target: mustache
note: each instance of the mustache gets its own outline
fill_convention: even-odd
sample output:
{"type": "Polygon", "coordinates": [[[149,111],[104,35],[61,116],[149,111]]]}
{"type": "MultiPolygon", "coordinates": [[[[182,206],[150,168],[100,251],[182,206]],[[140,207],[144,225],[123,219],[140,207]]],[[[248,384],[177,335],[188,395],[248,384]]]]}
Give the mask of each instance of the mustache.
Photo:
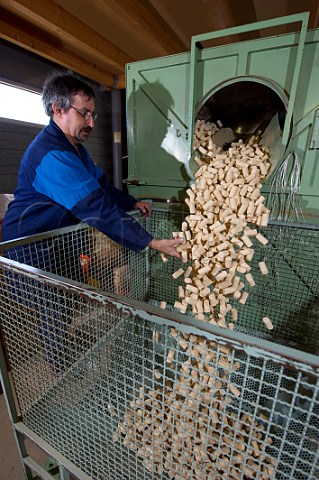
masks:
{"type": "Polygon", "coordinates": [[[81,131],[85,131],[85,132],[89,133],[93,130],[92,127],[88,126],[89,127],[85,127],[81,129],[81,131]]]}

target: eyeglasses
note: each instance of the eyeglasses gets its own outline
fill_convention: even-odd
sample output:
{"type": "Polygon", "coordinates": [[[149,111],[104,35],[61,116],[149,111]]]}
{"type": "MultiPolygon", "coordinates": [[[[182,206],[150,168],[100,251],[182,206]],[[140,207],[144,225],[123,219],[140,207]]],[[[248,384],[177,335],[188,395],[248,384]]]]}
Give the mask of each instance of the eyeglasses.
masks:
{"type": "Polygon", "coordinates": [[[71,105],[70,107],[72,108],[83,117],[85,121],[89,121],[92,118],[94,122],[97,118],[97,113],[95,112],[91,112],[88,110],[84,112],[83,112],[79,110],[73,106],[71,105]]]}

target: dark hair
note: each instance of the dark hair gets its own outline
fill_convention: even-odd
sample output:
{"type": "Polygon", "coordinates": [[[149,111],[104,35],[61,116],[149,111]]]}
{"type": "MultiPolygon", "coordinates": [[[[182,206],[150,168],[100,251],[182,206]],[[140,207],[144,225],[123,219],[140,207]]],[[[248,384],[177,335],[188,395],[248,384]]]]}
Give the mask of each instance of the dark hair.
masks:
{"type": "Polygon", "coordinates": [[[52,107],[55,102],[59,109],[68,110],[71,106],[73,101],[73,97],[80,92],[89,98],[87,99],[95,98],[95,94],[91,86],[76,76],[71,74],[57,74],[55,73],[47,79],[44,85],[42,95],[42,100],[46,114],[51,117],[54,113],[52,107]]]}

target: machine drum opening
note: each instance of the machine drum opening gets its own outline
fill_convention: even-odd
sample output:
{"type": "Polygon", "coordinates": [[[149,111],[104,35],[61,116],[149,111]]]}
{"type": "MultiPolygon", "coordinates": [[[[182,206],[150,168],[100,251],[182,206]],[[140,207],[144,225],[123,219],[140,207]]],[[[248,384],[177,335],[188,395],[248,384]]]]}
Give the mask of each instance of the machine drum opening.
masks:
{"type": "Polygon", "coordinates": [[[277,127],[276,131],[277,135],[281,135],[283,129],[286,112],[286,108],[282,100],[274,90],[267,86],[258,82],[246,81],[240,81],[231,84],[220,89],[210,96],[199,109],[196,119],[214,123],[221,122],[222,125],[233,130],[236,139],[241,139],[245,142],[252,135],[262,136],[265,132],[271,121],[277,119],[277,127]]]}

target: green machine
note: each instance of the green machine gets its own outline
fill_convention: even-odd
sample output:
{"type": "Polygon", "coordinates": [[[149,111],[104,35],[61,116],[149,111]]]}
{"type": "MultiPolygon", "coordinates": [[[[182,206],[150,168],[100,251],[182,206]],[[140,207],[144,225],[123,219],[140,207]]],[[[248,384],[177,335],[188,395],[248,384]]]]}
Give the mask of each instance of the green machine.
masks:
{"type": "Polygon", "coordinates": [[[193,37],[191,52],[128,64],[126,73],[127,85],[128,146],[129,172],[127,182],[130,193],[139,198],[149,198],[166,202],[183,202],[186,190],[192,180],[192,144],[195,120],[220,121],[224,126],[232,128],[238,138],[246,138],[272,119],[270,133],[267,137],[274,171],[264,185],[264,193],[275,193],[280,202],[285,202],[288,195],[294,194],[294,200],[307,223],[317,224],[319,220],[319,170],[318,165],[319,133],[319,29],[307,30],[308,12],[260,22],[193,37]],[[288,24],[296,24],[296,31],[292,33],[267,37],[205,49],[205,44],[214,39],[288,24]]]}

